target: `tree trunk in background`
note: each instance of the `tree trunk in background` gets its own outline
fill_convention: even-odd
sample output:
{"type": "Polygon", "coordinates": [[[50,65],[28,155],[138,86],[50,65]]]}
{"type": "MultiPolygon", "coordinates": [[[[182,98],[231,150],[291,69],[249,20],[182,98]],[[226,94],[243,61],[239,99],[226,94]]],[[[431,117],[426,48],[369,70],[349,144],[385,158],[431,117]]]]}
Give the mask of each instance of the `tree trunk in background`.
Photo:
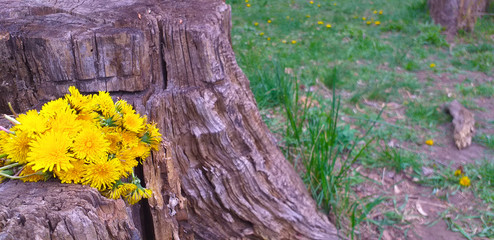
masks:
{"type": "Polygon", "coordinates": [[[470,32],[474,30],[474,27],[478,17],[484,12],[486,11],[488,4],[489,0],[428,0],[429,11],[431,16],[435,23],[444,26],[450,34],[456,34],[458,30],[464,30],[470,32]]]}
{"type": "Polygon", "coordinates": [[[86,186],[63,184],[55,182],[22,183],[21,181],[12,181],[0,184],[0,239],[6,240],[15,239],[89,239],[94,240],[123,239],[134,240],[139,239],[139,233],[127,211],[125,203],[121,200],[116,201],[107,199],[96,190],[86,186]]]}
{"type": "Polygon", "coordinates": [[[204,0],[175,1],[131,0],[95,0],[89,1],[57,0],[0,0],[0,112],[8,112],[7,102],[13,102],[16,110],[24,111],[65,94],[69,86],[74,85],[83,92],[90,93],[105,90],[132,103],[141,114],[147,114],[150,120],[157,122],[162,134],[167,138],[160,150],[146,161],[142,170],[147,187],[154,191],[153,197],[142,204],[141,231],[150,239],[224,239],[236,238],[265,239],[337,239],[336,230],[324,215],[317,211],[316,205],[298,175],[276,146],[267,128],[261,119],[247,79],[236,63],[230,40],[230,7],[222,1],[204,0]]]}

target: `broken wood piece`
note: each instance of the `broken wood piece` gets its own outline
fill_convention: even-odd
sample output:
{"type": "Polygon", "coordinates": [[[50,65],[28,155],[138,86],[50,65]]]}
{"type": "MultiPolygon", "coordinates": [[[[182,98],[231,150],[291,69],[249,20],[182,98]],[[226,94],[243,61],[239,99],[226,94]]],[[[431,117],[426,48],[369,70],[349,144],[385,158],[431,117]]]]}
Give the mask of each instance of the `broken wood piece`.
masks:
{"type": "Polygon", "coordinates": [[[474,134],[474,128],[475,122],[473,113],[461,105],[458,101],[454,100],[448,105],[447,109],[449,113],[453,118],[454,132],[454,139],[455,143],[459,150],[463,149],[471,145],[472,138],[474,134]]]}

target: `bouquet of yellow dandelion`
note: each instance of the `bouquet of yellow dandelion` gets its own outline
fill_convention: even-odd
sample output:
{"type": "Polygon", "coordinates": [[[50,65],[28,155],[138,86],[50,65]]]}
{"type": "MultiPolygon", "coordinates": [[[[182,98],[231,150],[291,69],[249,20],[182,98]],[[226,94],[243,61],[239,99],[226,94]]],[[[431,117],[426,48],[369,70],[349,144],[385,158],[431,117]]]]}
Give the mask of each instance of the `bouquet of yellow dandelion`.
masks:
{"type": "Polygon", "coordinates": [[[0,176],[1,180],[8,178],[34,182],[54,177],[60,179],[62,183],[71,183],[88,185],[97,189],[106,197],[116,199],[123,197],[128,203],[133,204],[144,198],[149,198],[152,194],[151,190],[143,188],[132,170],[141,161],[149,156],[151,150],[157,150],[162,137],[155,124],[147,124],[147,116],[141,116],[124,100],[113,101],[108,92],[91,95],[83,95],[74,87],[69,87],[69,93],[65,97],[46,103],[40,111],[32,110],[20,115],[14,113],[13,117],[5,115],[13,124],[13,128],[7,129],[1,127],[0,136],[0,176]]]}

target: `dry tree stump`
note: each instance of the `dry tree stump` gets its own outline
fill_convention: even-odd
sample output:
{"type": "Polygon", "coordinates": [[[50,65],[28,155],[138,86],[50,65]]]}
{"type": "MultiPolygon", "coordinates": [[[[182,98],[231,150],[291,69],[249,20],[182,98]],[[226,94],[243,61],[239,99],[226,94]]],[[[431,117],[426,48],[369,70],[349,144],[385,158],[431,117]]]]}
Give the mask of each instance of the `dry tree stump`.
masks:
{"type": "Polygon", "coordinates": [[[490,0],[428,0],[428,5],[430,14],[435,23],[444,26],[449,34],[455,35],[458,30],[464,30],[470,32],[474,30],[474,27],[478,17],[484,12],[486,11],[490,0]]]}
{"type": "Polygon", "coordinates": [[[146,186],[154,191],[154,196],[141,205],[141,218],[137,223],[144,238],[151,239],[298,239],[337,239],[336,231],[325,215],[318,212],[316,205],[299,177],[276,146],[260,116],[247,79],[236,63],[230,40],[230,7],[222,1],[204,0],[173,1],[139,0],[98,0],[84,1],[62,0],[0,0],[0,112],[8,112],[7,102],[12,102],[17,112],[38,107],[45,102],[64,95],[70,85],[74,85],[84,93],[107,91],[132,103],[140,114],[147,114],[150,120],[155,121],[167,139],[160,150],[146,161],[142,170],[146,186]]]}
{"type": "Polygon", "coordinates": [[[127,208],[123,200],[114,201],[105,198],[95,189],[85,186],[78,185],[60,184],[54,181],[47,182],[25,183],[18,181],[12,181],[0,184],[0,239],[4,240],[17,239],[86,239],[97,240],[116,239],[135,240],[140,239],[140,233],[134,226],[132,215],[127,213],[127,208]]]}

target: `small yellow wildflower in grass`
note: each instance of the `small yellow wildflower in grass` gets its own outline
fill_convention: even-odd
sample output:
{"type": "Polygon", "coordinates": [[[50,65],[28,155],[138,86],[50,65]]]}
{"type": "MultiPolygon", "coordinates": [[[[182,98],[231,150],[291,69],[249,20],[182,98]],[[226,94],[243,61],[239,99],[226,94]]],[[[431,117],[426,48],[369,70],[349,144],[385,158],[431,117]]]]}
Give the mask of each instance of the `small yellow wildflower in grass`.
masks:
{"type": "Polygon", "coordinates": [[[314,4],[314,2],[312,1],[308,2],[311,4],[314,4]]]}
{"type": "Polygon", "coordinates": [[[296,40],[292,40],[291,42],[292,44],[296,44],[298,42],[296,40]]]}
{"type": "Polygon", "coordinates": [[[327,28],[331,28],[333,26],[331,24],[327,24],[326,26],[327,28]]]}
{"type": "Polygon", "coordinates": [[[380,21],[375,21],[374,24],[376,25],[380,25],[380,21]]]}
{"type": "Polygon", "coordinates": [[[381,16],[383,14],[383,10],[380,10],[379,13],[381,16]]]}
{"type": "Polygon", "coordinates": [[[11,122],[15,124],[9,131],[1,126],[0,139],[0,165],[7,171],[0,171],[0,182],[7,178],[15,179],[19,178],[24,181],[40,181],[54,177],[59,178],[62,183],[82,183],[98,189],[104,196],[122,197],[128,202],[132,204],[151,195],[151,191],[142,187],[139,180],[133,173],[133,168],[150,155],[150,150],[158,150],[162,138],[156,124],[147,124],[147,117],[138,115],[133,107],[124,100],[120,100],[115,103],[107,92],[100,92],[95,95],[84,96],[74,87],[69,87],[69,93],[63,98],[52,101],[44,105],[39,113],[35,110],[29,111],[25,114],[21,114],[15,119],[8,117],[11,122]],[[119,194],[106,194],[114,189],[120,189],[119,194]],[[129,175],[133,176],[130,181],[129,175]]]}
{"type": "Polygon", "coordinates": [[[264,32],[259,33],[260,36],[263,36],[264,34],[264,32]]]}
{"type": "Polygon", "coordinates": [[[247,3],[249,4],[246,4],[246,7],[251,7],[251,4],[247,3]]]}
{"type": "Polygon", "coordinates": [[[378,13],[377,10],[374,10],[373,13],[376,14],[378,13]]]}
{"type": "Polygon", "coordinates": [[[322,21],[318,21],[317,24],[320,25],[324,24],[324,22],[322,21]]]}
{"type": "Polygon", "coordinates": [[[288,42],[286,40],[282,40],[282,43],[286,44],[288,42]]]}
{"type": "Polygon", "coordinates": [[[431,146],[435,145],[434,144],[434,141],[431,139],[429,139],[425,141],[425,144],[431,146]]]}
{"type": "Polygon", "coordinates": [[[366,24],[369,25],[373,22],[370,21],[367,21],[366,24]]]}
{"type": "Polygon", "coordinates": [[[250,0],[245,0],[245,3],[248,3],[249,1],[250,0]]]}
{"type": "Polygon", "coordinates": [[[462,175],[462,171],[459,169],[458,169],[454,172],[454,176],[458,176],[462,175]]]}
{"type": "Polygon", "coordinates": [[[334,6],[337,6],[337,3],[333,3],[334,6]]]}
{"type": "Polygon", "coordinates": [[[269,19],[268,18],[267,23],[271,23],[273,21],[269,19]]]}
{"type": "Polygon", "coordinates": [[[310,15],[306,15],[306,18],[310,18],[311,16],[310,15]]]}
{"type": "Polygon", "coordinates": [[[260,24],[257,22],[255,22],[254,25],[257,26],[260,24]]]}
{"type": "Polygon", "coordinates": [[[366,21],[367,18],[366,17],[362,17],[362,20],[365,21],[366,21]]]}
{"type": "Polygon", "coordinates": [[[270,41],[272,39],[269,37],[267,37],[267,41],[270,41]]]}
{"type": "Polygon", "coordinates": [[[462,176],[459,181],[459,183],[461,186],[468,187],[471,185],[471,182],[469,178],[467,177],[469,176],[462,176]]]}
{"type": "Polygon", "coordinates": [[[318,3],[317,7],[321,7],[320,3],[319,5],[318,3]]]}
{"type": "Polygon", "coordinates": [[[436,64],[434,63],[430,63],[429,67],[430,65],[430,68],[435,68],[436,66],[436,64]]]}

